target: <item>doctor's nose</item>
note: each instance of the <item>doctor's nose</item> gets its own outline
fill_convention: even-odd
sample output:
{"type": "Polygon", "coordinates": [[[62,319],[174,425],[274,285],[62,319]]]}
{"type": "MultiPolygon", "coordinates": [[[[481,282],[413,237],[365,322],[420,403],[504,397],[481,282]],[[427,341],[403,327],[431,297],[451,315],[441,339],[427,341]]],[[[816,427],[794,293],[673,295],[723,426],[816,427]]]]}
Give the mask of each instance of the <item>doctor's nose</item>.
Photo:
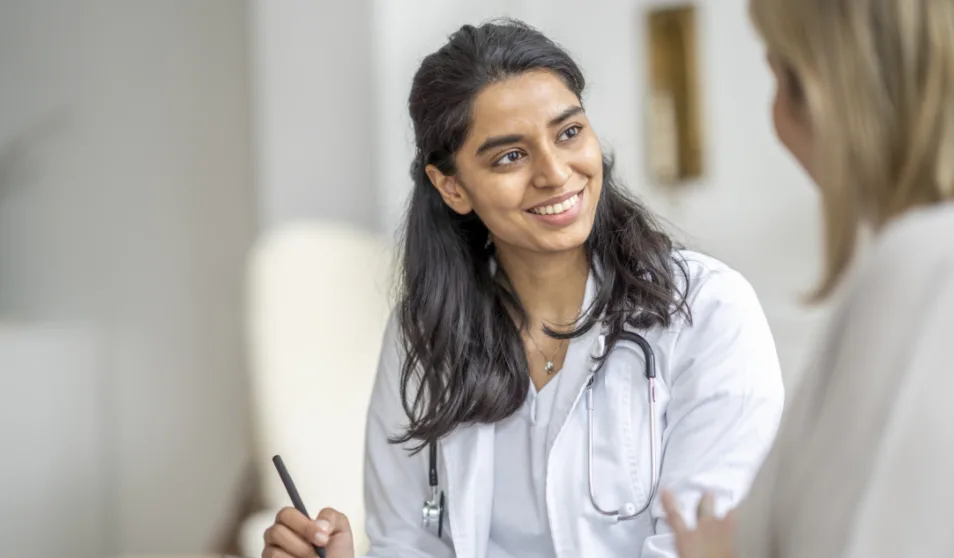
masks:
{"type": "Polygon", "coordinates": [[[540,152],[536,158],[534,171],[533,186],[537,188],[557,188],[565,184],[572,175],[572,171],[568,162],[563,160],[559,155],[552,150],[545,150],[540,152]]]}

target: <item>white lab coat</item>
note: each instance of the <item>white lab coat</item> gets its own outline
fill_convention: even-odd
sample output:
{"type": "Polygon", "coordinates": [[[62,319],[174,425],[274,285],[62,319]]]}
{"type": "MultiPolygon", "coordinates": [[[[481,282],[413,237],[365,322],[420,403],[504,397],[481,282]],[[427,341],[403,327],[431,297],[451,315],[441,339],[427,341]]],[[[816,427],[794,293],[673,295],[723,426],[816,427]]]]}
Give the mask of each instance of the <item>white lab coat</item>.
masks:
{"type": "MultiPolygon", "coordinates": [[[[774,438],[784,403],[782,380],[772,336],[753,289],[739,274],[711,258],[683,251],[691,272],[689,300],[694,325],[681,324],[642,332],[655,351],[657,371],[656,410],[661,486],[674,490],[686,510],[693,509],[703,491],[714,491],[721,511],[735,506],[746,492],[774,438]]],[[[426,449],[411,457],[404,447],[386,441],[407,422],[399,395],[401,352],[396,323],[392,320],[387,330],[368,416],[365,481],[366,527],[371,544],[368,556],[485,558],[487,552],[492,505],[495,425],[461,426],[440,443],[440,484],[446,495],[447,516],[443,541],[421,526],[422,505],[428,494],[426,449]]],[[[592,356],[602,330],[594,329],[569,344],[551,420],[556,426],[548,435],[547,508],[557,557],[675,557],[672,540],[658,500],[644,516],[617,524],[595,513],[588,496],[585,406],[581,396],[593,364],[592,356]]],[[[648,402],[642,351],[625,343],[615,349],[596,378],[594,391],[596,495],[604,509],[629,501],[641,507],[650,491],[648,402]]],[[[590,276],[583,308],[588,306],[594,294],[594,278],[590,276]]]]}
{"type": "Polygon", "coordinates": [[[951,358],[954,341],[954,202],[909,213],[882,232],[833,313],[832,323],[815,365],[801,382],[772,451],[736,518],[736,558],[921,558],[954,557],[954,402],[954,365],[951,358]]]}

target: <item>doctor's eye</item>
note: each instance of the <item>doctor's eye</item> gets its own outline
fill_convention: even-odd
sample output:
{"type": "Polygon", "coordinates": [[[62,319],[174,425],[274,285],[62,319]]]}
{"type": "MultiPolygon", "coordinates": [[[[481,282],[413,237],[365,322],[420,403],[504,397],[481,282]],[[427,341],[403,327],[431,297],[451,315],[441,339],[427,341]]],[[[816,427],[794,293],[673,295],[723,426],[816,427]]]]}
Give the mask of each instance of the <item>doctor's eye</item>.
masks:
{"type": "Polygon", "coordinates": [[[557,141],[565,141],[577,136],[581,132],[583,128],[581,125],[573,125],[560,134],[557,141]]]}
{"type": "Polygon", "coordinates": [[[524,156],[521,152],[514,150],[506,153],[501,157],[496,160],[493,164],[495,166],[506,166],[518,162],[524,156]]]}

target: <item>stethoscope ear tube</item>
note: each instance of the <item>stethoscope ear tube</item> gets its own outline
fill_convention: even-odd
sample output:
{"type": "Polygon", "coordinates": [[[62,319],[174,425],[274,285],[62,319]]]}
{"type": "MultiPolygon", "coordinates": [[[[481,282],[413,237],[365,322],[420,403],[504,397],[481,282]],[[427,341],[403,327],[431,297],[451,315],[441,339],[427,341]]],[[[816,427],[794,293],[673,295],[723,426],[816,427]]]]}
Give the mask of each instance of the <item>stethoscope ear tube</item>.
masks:
{"type": "Polygon", "coordinates": [[[432,441],[429,445],[429,486],[433,488],[438,486],[437,457],[437,443],[432,441]]]}
{"type": "MultiPolygon", "coordinates": [[[[616,510],[601,509],[597,501],[594,488],[593,457],[594,420],[593,413],[594,406],[592,393],[596,377],[605,362],[604,354],[599,355],[600,365],[596,367],[586,386],[587,443],[588,485],[589,498],[594,509],[601,515],[611,518],[617,522],[634,519],[647,511],[650,507],[656,495],[658,483],[655,407],[655,382],[656,372],[654,354],[650,345],[644,337],[634,332],[624,330],[619,333],[619,341],[627,341],[635,344],[641,348],[644,356],[644,374],[647,381],[647,395],[649,416],[651,485],[650,494],[642,507],[638,508],[631,502],[624,503],[616,510]]],[[[605,339],[600,338],[601,351],[605,350],[605,339]]]]}

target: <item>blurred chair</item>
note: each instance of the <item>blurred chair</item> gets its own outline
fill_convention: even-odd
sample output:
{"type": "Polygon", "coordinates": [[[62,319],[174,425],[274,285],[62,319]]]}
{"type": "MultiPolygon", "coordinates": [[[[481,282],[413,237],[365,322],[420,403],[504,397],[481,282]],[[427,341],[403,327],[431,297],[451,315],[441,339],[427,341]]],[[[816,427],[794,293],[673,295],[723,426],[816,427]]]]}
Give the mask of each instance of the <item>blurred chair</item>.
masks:
{"type": "Polygon", "coordinates": [[[392,253],[383,237],[338,223],[315,222],[289,225],[266,235],[251,253],[247,296],[251,381],[250,395],[255,436],[254,459],[261,482],[266,509],[248,518],[242,525],[240,544],[244,556],[260,556],[263,546],[262,535],[280,508],[292,505],[270,459],[280,453],[312,517],[327,505],[348,514],[355,532],[357,551],[361,555],[366,548],[362,480],[366,412],[389,311],[388,289],[391,277],[392,253]]]}

